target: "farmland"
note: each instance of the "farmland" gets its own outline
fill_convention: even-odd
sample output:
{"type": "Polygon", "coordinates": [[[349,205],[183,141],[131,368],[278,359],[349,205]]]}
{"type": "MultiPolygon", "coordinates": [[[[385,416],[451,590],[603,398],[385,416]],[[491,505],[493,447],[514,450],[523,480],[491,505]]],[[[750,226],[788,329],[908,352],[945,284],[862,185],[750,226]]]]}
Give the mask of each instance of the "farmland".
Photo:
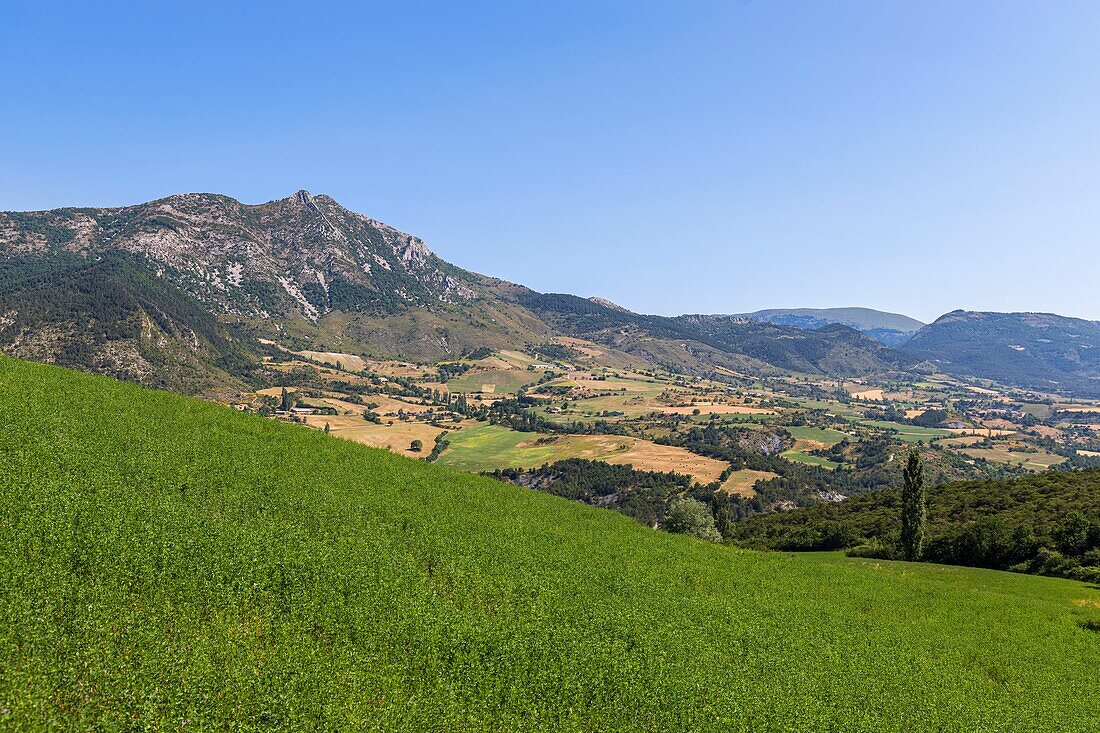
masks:
{"type": "Polygon", "coordinates": [[[1098,590],[1083,583],[962,568],[847,559],[834,554],[759,554],[655,532],[622,516],[189,399],[57,369],[0,359],[0,453],[5,465],[0,490],[0,564],[0,700],[7,729],[193,728],[554,730],[786,730],[905,731],[944,730],[1095,730],[1095,657],[1098,590]]]}
{"type": "Polygon", "coordinates": [[[499,469],[533,467],[567,458],[584,458],[618,464],[630,464],[640,470],[675,472],[692,476],[704,483],[715,480],[725,467],[723,462],[692,454],[681,448],[659,445],[625,436],[565,435],[548,435],[518,432],[494,425],[484,424],[466,428],[448,435],[450,446],[440,460],[441,464],[472,471],[491,471],[499,469]]]}

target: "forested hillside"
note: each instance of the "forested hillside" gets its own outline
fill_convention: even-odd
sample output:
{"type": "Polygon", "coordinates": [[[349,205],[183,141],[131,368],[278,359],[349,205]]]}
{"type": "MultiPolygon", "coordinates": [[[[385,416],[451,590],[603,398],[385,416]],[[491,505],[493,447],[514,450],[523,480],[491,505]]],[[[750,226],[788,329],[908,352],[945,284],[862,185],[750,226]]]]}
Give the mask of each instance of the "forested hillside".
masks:
{"type": "MultiPolygon", "coordinates": [[[[1008,480],[970,481],[942,484],[928,489],[928,535],[923,558],[929,561],[1080,578],[1100,583],[1100,469],[1072,472],[1050,472],[1008,480]]],[[[733,527],[733,540],[746,546],[786,550],[827,550],[857,547],[862,554],[890,557],[897,555],[896,545],[901,526],[900,493],[895,489],[883,489],[831,504],[825,504],[779,513],[755,516],[733,527]]]]}
{"type": "Polygon", "coordinates": [[[1002,383],[1041,391],[1066,393],[1087,397],[1100,397],[1100,323],[1044,313],[997,313],[954,311],[943,316],[919,331],[901,349],[911,358],[928,360],[932,367],[951,374],[995,380],[1002,383]]]}

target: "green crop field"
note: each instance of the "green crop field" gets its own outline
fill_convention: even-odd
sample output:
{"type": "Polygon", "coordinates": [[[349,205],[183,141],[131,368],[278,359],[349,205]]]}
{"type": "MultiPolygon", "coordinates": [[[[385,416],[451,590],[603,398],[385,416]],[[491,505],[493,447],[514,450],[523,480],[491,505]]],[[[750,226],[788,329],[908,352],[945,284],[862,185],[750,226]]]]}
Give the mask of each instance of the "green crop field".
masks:
{"type": "Polygon", "coordinates": [[[954,435],[951,431],[946,429],[930,427],[924,427],[887,421],[859,420],[860,424],[876,427],[881,429],[898,430],[897,438],[902,441],[914,443],[919,442],[926,442],[935,438],[954,435]]]}
{"type": "Polygon", "coordinates": [[[836,469],[840,464],[825,458],[795,450],[789,450],[781,453],[781,456],[788,460],[805,464],[824,467],[831,469],[836,469]]]}
{"type": "Polygon", "coordinates": [[[832,446],[845,440],[854,441],[854,437],[833,429],[812,427],[808,426],[787,426],[786,428],[794,438],[802,440],[808,440],[823,443],[828,446],[832,446]]]}
{"type": "Polygon", "coordinates": [[[451,444],[438,460],[440,464],[477,472],[512,467],[533,467],[580,455],[579,443],[595,443],[586,436],[543,436],[539,434],[519,432],[487,423],[482,423],[448,434],[447,439],[451,444]],[[541,437],[552,441],[540,445],[536,444],[541,437]]]}
{"type": "Polygon", "coordinates": [[[471,371],[447,381],[448,390],[453,393],[469,393],[482,392],[486,385],[494,385],[493,394],[506,394],[513,393],[523,387],[536,383],[542,374],[523,370],[492,369],[484,371],[471,371]]]}
{"type": "Polygon", "coordinates": [[[62,370],[0,358],[0,729],[57,730],[886,731],[1095,731],[1100,590],[1081,583],[989,571],[806,555],[747,552],[654,531],[621,515],[193,400],[62,370]]]}

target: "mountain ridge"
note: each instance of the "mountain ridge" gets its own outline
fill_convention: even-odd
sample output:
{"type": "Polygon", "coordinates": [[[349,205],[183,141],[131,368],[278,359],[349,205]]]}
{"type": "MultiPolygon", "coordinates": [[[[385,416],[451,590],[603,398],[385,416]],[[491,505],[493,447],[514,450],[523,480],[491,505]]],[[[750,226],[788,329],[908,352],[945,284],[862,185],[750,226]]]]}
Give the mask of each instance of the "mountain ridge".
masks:
{"type": "Polygon", "coordinates": [[[434,254],[422,239],[342,206],[331,197],[301,189],[285,198],[250,205],[223,194],[184,193],[123,207],[73,207],[33,212],[0,212],[0,348],[22,356],[61,363],[186,391],[205,389],[221,380],[248,379],[247,361],[258,362],[261,338],[291,347],[429,362],[454,358],[479,348],[522,348],[561,336],[587,339],[671,371],[695,375],[800,373],[834,378],[870,375],[927,364],[957,376],[985,378],[1026,388],[1100,395],[1100,324],[1048,314],[985,314],[956,310],[910,334],[915,319],[871,309],[773,309],[749,314],[660,316],[635,313],[603,298],[547,293],[455,266],[434,254]],[[51,289],[53,303],[24,283],[33,275],[51,289]],[[94,295],[98,290],[119,293],[124,308],[94,295]],[[983,318],[999,327],[984,333],[971,322],[983,318]],[[94,266],[109,259],[112,267],[94,266]]]}
{"type": "Polygon", "coordinates": [[[1089,397],[1100,397],[1100,322],[1040,312],[999,313],[995,312],[956,310],[942,316],[916,333],[901,349],[913,359],[926,359],[945,372],[959,376],[984,378],[1010,385],[1045,392],[1067,392],[1089,397]]]}
{"type": "Polygon", "coordinates": [[[839,323],[853,328],[874,338],[885,345],[896,347],[904,343],[925,324],[906,315],[862,307],[845,307],[841,308],[807,308],[767,309],[738,315],[753,320],[808,329],[817,329],[832,323],[839,323]]]}
{"type": "MultiPolygon", "coordinates": [[[[144,261],[153,276],[204,307],[225,326],[248,336],[275,339],[303,348],[337,349],[372,356],[431,361],[454,357],[477,348],[514,348],[562,335],[585,337],[680,372],[711,373],[718,366],[757,374],[782,368],[824,374],[859,374],[895,366],[898,357],[850,334],[818,333],[725,317],[697,316],[666,317],[637,314],[603,299],[538,293],[523,286],[462,269],[437,257],[420,238],[343,207],[330,197],[302,189],[287,197],[260,204],[246,204],[223,194],[183,193],[132,206],[0,213],[0,256],[11,262],[23,257],[41,263],[74,258],[89,261],[116,253],[132,257],[136,268],[144,261]]],[[[50,322],[51,311],[41,310],[38,325],[22,320],[22,331],[65,331],[74,325],[50,322]]],[[[0,345],[9,348],[21,337],[9,327],[0,331],[0,345]]],[[[9,310],[27,306],[25,300],[10,303],[9,310]]]]}

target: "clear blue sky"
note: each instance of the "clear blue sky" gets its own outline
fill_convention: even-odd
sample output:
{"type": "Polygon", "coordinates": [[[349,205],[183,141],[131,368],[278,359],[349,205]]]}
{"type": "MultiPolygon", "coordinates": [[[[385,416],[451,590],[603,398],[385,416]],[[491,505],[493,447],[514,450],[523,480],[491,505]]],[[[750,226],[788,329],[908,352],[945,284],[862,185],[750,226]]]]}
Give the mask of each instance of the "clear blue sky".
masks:
{"type": "Polygon", "coordinates": [[[303,187],[423,237],[437,253],[458,265],[546,290],[607,297],[644,313],[733,312],[767,307],[860,305],[898,311],[929,320],[950,309],[1043,310],[1100,319],[1100,3],[1094,2],[807,2],[640,3],[346,3],[323,8],[311,3],[163,3],[5,2],[0,17],[0,210],[127,204],[185,191],[215,191],[254,203],[282,197],[303,187]]]}

